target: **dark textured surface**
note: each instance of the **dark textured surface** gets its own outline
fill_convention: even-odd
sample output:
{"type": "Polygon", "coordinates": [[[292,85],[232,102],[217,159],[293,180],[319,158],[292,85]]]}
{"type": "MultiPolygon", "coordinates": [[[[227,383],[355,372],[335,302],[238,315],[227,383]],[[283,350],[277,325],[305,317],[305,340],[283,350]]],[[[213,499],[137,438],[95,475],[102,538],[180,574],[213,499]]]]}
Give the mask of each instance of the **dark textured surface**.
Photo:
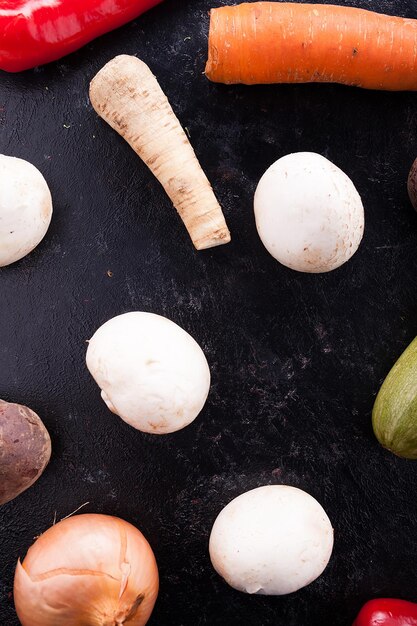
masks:
{"type": "MultiPolygon", "coordinates": [[[[0,272],[0,397],[31,406],[52,433],[53,453],[49,467],[33,487],[0,510],[0,624],[16,626],[11,592],[14,566],[37,534],[87,501],[84,511],[115,514],[137,525],[151,541],[160,567],[161,589],[151,626],[238,626],[348,626],[364,600],[386,594],[417,601],[417,551],[416,464],[396,458],[379,446],[371,431],[370,414],[376,392],[394,361],[417,333],[417,216],[407,199],[407,172],[417,153],[417,94],[368,92],[334,85],[251,87],[228,87],[211,84],[203,77],[209,7],[223,4],[217,0],[167,1],[155,10],[60,62],[35,71],[0,77],[0,152],[28,159],[41,170],[51,187],[55,210],[48,236],[33,254],[0,272]],[[176,434],[159,438],[139,433],[108,412],[84,364],[86,341],[101,323],[119,313],[137,309],[164,314],[190,332],[201,344],[211,365],[213,385],[205,410],[191,426],[176,434]],[[234,243],[206,252],[195,252],[184,229],[159,185],[121,138],[96,116],[88,100],[88,81],[104,63],[118,53],[137,54],[151,65],[185,127],[226,212],[234,243]],[[207,548],[209,531],[217,514],[230,499],[248,489],[268,483],[284,483],[304,488],[322,503],[335,527],[335,547],[331,563],[321,578],[305,590],[285,598],[249,597],[229,589],[211,569],[207,548]],[[301,275],[282,267],[266,253],[255,231],[252,206],[253,191],[262,173],[277,157],[298,150],[314,150],[331,159],[352,178],[364,200],[366,215],[365,237],[359,251],[347,265],[327,275],[301,275]]],[[[404,16],[417,16],[414,0],[345,2],[404,16]]]]}

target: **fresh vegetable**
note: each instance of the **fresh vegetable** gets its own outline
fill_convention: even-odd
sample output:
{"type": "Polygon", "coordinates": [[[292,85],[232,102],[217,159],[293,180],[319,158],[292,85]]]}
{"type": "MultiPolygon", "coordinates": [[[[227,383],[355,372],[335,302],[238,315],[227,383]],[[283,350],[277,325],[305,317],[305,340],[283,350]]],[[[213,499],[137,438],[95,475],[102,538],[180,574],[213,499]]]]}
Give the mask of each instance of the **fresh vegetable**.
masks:
{"type": "Polygon", "coordinates": [[[277,2],[255,2],[232,6],[226,6],[211,10],[209,41],[209,51],[205,75],[214,82],[254,84],[263,83],[336,82],[371,89],[396,90],[417,90],[417,20],[390,16],[352,7],[331,5],[277,2]]]}
{"type": "Polygon", "coordinates": [[[417,626],[417,604],[402,600],[386,598],[378,598],[370,601],[363,606],[356,619],[353,626],[417,626]]]}
{"type": "Polygon", "coordinates": [[[301,152],[282,157],[269,167],[261,179],[255,192],[254,205],[257,229],[262,242],[273,257],[286,266],[302,272],[326,272],[341,266],[356,252],[363,236],[364,224],[364,213],[361,199],[352,182],[341,170],[321,155],[307,152],[301,152]]]}
{"type": "Polygon", "coordinates": [[[3,0],[0,4],[0,30],[1,34],[0,69],[12,72],[17,72],[56,60],[78,49],[95,38],[128,22],[163,0],[3,0]]]}
{"type": "Polygon", "coordinates": [[[217,518],[212,529],[209,545],[210,558],[216,571],[235,589],[251,594],[282,595],[291,593],[309,584],[323,572],[331,556],[333,545],[333,531],[330,521],[322,507],[312,496],[297,488],[281,485],[260,487],[242,494],[230,502],[221,512],[217,518]]]}
{"type": "Polygon", "coordinates": [[[149,619],[158,594],[158,569],[152,549],[140,531],[121,519],[104,515],[86,514],[67,518],[50,528],[40,536],[29,550],[23,562],[18,561],[14,583],[14,598],[16,610],[22,626],[120,626],[126,624],[130,626],[143,626],[149,619]]]}
{"type": "Polygon", "coordinates": [[[52,217],[52,201],[50,191],[44,178],[37,168],[25,160],[4,155],[0,155],[0,267],[8,265],[22,258],[34,249],[45,236],[52,217]]]}
{"type": "Polygon", "coordinates": [[[417,210],[417,158],[413,163],[409,173],[407,184],[408,194],[411,202],[415,210],[417,210]]]}
{"type": "Polygon", "coordinates": [[[191,336],[173,322],[161,316],[143,312],[130,312],[113,318],[100,327],[89,342],[86,359],[88,369],[102,390],[101,395],[110,410],[118,415],[129,424],[142,431],[154,434],[166,434],[182,429],[195,419],[205,404],[210,385],[210,371],[203,351],[191,336]]]}
{"type": "Polygon", "coordinates": [[[412,342],[401,355],[385,379],[376,398],[373,409],[372,416],[373,429],[378,440],[383,446],[399,456],[411,459],[417,459],[417,337],[412,342]]]}
{"type": "Polygon", "coordinates": [[[188,231],[194,244],[197,249],[208,248],[229,242],[230,236],[222,211],[216,199],[210,184],[200,166],[188,139],[155,77],[146,64],[135,57],[125,55],[121,55],[106,64],[91,82],[90,96],[93,106],[99,115],[126,140],[145,163],[160,182],[176,208],[188,231]]]}
{"type": "Polygon", "coordinates": [[[16,497],[31,486],[40,476],[43,472],[50,459],[51,453],[51,441],[47,430],[38,415],[26,406],[14,403],[10,403],[0,400],[0,506],[16,497]]]}

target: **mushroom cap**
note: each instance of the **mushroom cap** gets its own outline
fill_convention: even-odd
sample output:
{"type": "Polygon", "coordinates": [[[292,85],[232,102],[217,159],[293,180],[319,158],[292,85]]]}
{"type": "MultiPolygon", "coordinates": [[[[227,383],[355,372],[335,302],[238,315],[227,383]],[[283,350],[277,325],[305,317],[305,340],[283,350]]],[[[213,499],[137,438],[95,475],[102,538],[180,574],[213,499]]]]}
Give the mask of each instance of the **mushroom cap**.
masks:
{"type": "Polygon", "coordinates": [[[215,570],[235,589],[252,594],[281,595],[291,593],[311,583],[323,572],[330,558],[333,546],[333,530],[329,519],[321,505],[311,496],[300,489],[283,485],[273,485],[260,487],[242,494],[230,502],[219,514],[212,528],[209,545],[210,557],[215,570]]]}
{"type": "Polygon", "coordinates": [[[49,188],[44,178],[38,169],[30,163],[22,159],[8,156],[0,155],[0,267],[8,265],[17,261],[32,251],[40,242],[47,232],[52,216],[52,200],[49,188]]]}
{"type": "Polygon", "coordinates": [[[349,177],[335,165],[319,154],[308,152],[300,152],[284,156],[271,165],[262,177],[255,192],[254,205],[257,230],[264,245],[273,257],[286,266],[295,270],[314,273],[331,271],[345,263],[356,252],[363,236],[364,224],[364,211],[360,196],[349,177]]]}
{"type": "Polygon", "coordinates": [[[171,433],[184,427],[194,420],[204,406],[210,388],[210,371],[204,354],[197,342],[185,331],[173,322],[159,315],[143,312],[130,312],[111,319],[100,327],[89,342],[86,359],[88,369],[102,390],[102,397],[109,409],[129,424],[142,431],[157,434],[171,433]]]}

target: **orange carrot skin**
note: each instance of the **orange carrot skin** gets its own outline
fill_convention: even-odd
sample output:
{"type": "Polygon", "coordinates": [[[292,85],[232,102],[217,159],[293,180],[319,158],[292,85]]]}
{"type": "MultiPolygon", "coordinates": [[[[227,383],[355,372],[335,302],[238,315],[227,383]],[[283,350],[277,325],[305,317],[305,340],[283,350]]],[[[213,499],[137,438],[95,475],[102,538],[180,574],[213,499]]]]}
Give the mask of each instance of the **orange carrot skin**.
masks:
{"type": "Polygon", "coordinates": [[[357,8],[332,5],[277,2],[257,2],[212,9],[210,15],[209,54],[205,74],[211,81],[229,84],[241,83],[246,84],[328,82],[334,82],[371,89],[390,90],[417,90],[417,20],[385,15],[357,8]]]}

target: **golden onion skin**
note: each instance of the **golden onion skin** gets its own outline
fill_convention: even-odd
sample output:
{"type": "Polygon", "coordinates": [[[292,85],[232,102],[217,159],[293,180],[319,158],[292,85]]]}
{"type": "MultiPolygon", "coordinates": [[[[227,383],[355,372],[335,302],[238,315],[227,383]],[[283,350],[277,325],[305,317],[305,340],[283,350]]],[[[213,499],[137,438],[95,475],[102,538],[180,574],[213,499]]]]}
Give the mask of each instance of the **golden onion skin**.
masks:
{"type": "Polygon", "coordinates": [[[131,626],[144,626],[150,617],[157,597],[159,584],[157,564],[150,545],[140,531],[130,524],[118,518],[99,514],[85,514],[68,518],[51,527],[30,548],[23,562],[18,561],[14,583],[14,598],[16,610],[22,626],[120,626],[124,624],[131,626]]]}

